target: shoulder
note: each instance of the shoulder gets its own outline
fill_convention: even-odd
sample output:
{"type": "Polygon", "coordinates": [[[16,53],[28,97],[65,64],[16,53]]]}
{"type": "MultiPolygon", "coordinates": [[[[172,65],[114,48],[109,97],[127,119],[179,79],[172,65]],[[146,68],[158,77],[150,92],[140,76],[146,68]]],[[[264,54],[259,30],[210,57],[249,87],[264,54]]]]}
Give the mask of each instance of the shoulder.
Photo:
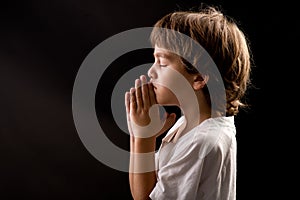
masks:
{"type": "Polygon", "coordinates": [[[235,135],[236,133],[236,129],[234,123],[234,117],[220,117],[216,118],[210,118],[206,120],[198,126],[194,128],[193,133],[193,145],[197,148],[199,153],[199,157],[203,158],[210,153],[223,151],[221,152],[227,151],[233,145],[235,145],[236,141],[235,135]]]}

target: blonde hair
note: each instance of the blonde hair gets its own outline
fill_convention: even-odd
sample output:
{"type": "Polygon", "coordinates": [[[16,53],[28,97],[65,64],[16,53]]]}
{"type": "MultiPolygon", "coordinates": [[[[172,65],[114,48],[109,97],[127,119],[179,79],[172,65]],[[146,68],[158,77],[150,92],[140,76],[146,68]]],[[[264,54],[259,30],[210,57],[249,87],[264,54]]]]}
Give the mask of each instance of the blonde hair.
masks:
{"type": "MultiPolygon", "coordinates": [[[[209,6],[198,11],[180,11],[171,13],[166,15],[157,22],[153,27],[170,29],[185,34],[201,45],[206,51],[212,59],[217,67],[222,77],[224,83],[226,98],[226,116],[236,115],[239,111],[239,107],[246,107],[246,104],[241,101],[242,98],[245,94],[247,87],[250,83],[251,60],[249,44],[244,34],[240,29],[232,18],[227,17],[220,11],[213,7],[209,6]]],[[[152,44],[168,48],[175,52],[182,52],[178,55],[186,55],[190,53],[191,46],[188,44],[176,41],[175,43],[170,39],[169,35],[163,35],[158,29],[154,29],[150,37],[152,44]]],[[[188,55],[193,57],[190,64],[184,59],[183,59],[186,69],[190,73],[199,73],[195,66],[201,56],[199,52],[198,55],[188,55]]],[[[207,95],[209,99],[208,89],[207,91],[207,95]]]]}

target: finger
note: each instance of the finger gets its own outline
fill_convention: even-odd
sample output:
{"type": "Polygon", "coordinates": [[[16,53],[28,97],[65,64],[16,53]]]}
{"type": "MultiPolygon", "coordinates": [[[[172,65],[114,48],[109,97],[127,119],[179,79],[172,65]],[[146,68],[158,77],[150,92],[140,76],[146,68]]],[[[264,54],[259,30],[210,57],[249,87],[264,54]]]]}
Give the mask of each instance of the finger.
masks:
{"type": "Polygon", "coordinates": [[[167,112],[166,117],[166,119],[164,124],[163,129],[167,130],[168,129],[173,125],[174,125],[174,124],[176,120],[176,114],[174,113],[168,114],[167,112]]]}
{"type": "Polygon", "coordinates": [[[154,88],[152,83],[148,83],[150,84],[146,84],[148,85],[149,95],[150,106],[154,105],[155,103],[156,105],[156,97],[154,92],[154,88]]]}
{"type": "Polygon", "coordinates": [[[131,135],[133,134],[130,121],[130,92],[126,92],[125,95],[125,101],[126,113],[127,125],[130,136],[131,135]]]}
{"type": "Polygon", "coordinates": [[[130,91],[130,112],[135,112],[137,107],[136,102],[135,88],[131,88],[130,91]]]}
{"type": "Polygon", "coordinates": [[[142,93],[143,103],[144,107],[149,108],[151,106],[150,101],[149,91],[146,77],[145,75],[142,75],[140,78],[142,86],[141,85],[142,89],[142,93]]]}
{"type": "Polygon", "coordinates": [[[129,113],[130,111],[130,94],[131,93],[127,92],[125,94],[125,101],[126,113],[129,113]]]}
{"type": "Polygon", "coordinates": [[[141,81],[140,79],[136,79],[135,82],[135,97],[136,95],[137,108],[142,108],[143,106],[142,94],[141,87],[141,81]]]}

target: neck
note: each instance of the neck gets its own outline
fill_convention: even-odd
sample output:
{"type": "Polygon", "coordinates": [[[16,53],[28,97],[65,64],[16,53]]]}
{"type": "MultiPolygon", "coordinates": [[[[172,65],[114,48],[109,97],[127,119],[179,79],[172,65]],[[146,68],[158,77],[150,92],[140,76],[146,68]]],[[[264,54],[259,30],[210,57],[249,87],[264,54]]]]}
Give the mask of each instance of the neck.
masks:
{"type": "Polygon", "coordinates": [[[189,102],[187,102],[181,105],[180,107],[184,116],[185,116],[187,124],[186,123],[185,132],[186,132],[192,129],[196,126],[200,124],[207,119],[212,117],[211,113],[211,109],[209,105],[204,99],[205,99],[202,93],[200,92],[196,95],[198,101],[193,103],[189,102]]]}
{"type": "Polygon", "coordinates": [[[200,111],[199,113],[198,110],[191,106],[181,106],[183,114],[185,117],[186,121],[186,125],[184,129],[185,132],[187,132],[189,131],[200,124],[207,119],[211,117],[211,114],[208,112],[201,111],[201,108],[199,109],[200,111]]]}

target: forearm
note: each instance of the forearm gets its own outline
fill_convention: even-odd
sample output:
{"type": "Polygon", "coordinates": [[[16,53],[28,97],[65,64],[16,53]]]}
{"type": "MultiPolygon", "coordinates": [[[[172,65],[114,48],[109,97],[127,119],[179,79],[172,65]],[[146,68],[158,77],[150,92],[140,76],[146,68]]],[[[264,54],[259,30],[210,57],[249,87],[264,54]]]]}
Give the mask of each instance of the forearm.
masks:
{"type": "Polygon", "coordinates": [[[155,162],[155,138],[135,138],[131,137],[130,148],[131,148],[130,165],[130,171],[129,175],[130,187],[132,195],[135,200],[142,200],[149,199],[149,195],[153,189],[156,183],[155,162]]]}

